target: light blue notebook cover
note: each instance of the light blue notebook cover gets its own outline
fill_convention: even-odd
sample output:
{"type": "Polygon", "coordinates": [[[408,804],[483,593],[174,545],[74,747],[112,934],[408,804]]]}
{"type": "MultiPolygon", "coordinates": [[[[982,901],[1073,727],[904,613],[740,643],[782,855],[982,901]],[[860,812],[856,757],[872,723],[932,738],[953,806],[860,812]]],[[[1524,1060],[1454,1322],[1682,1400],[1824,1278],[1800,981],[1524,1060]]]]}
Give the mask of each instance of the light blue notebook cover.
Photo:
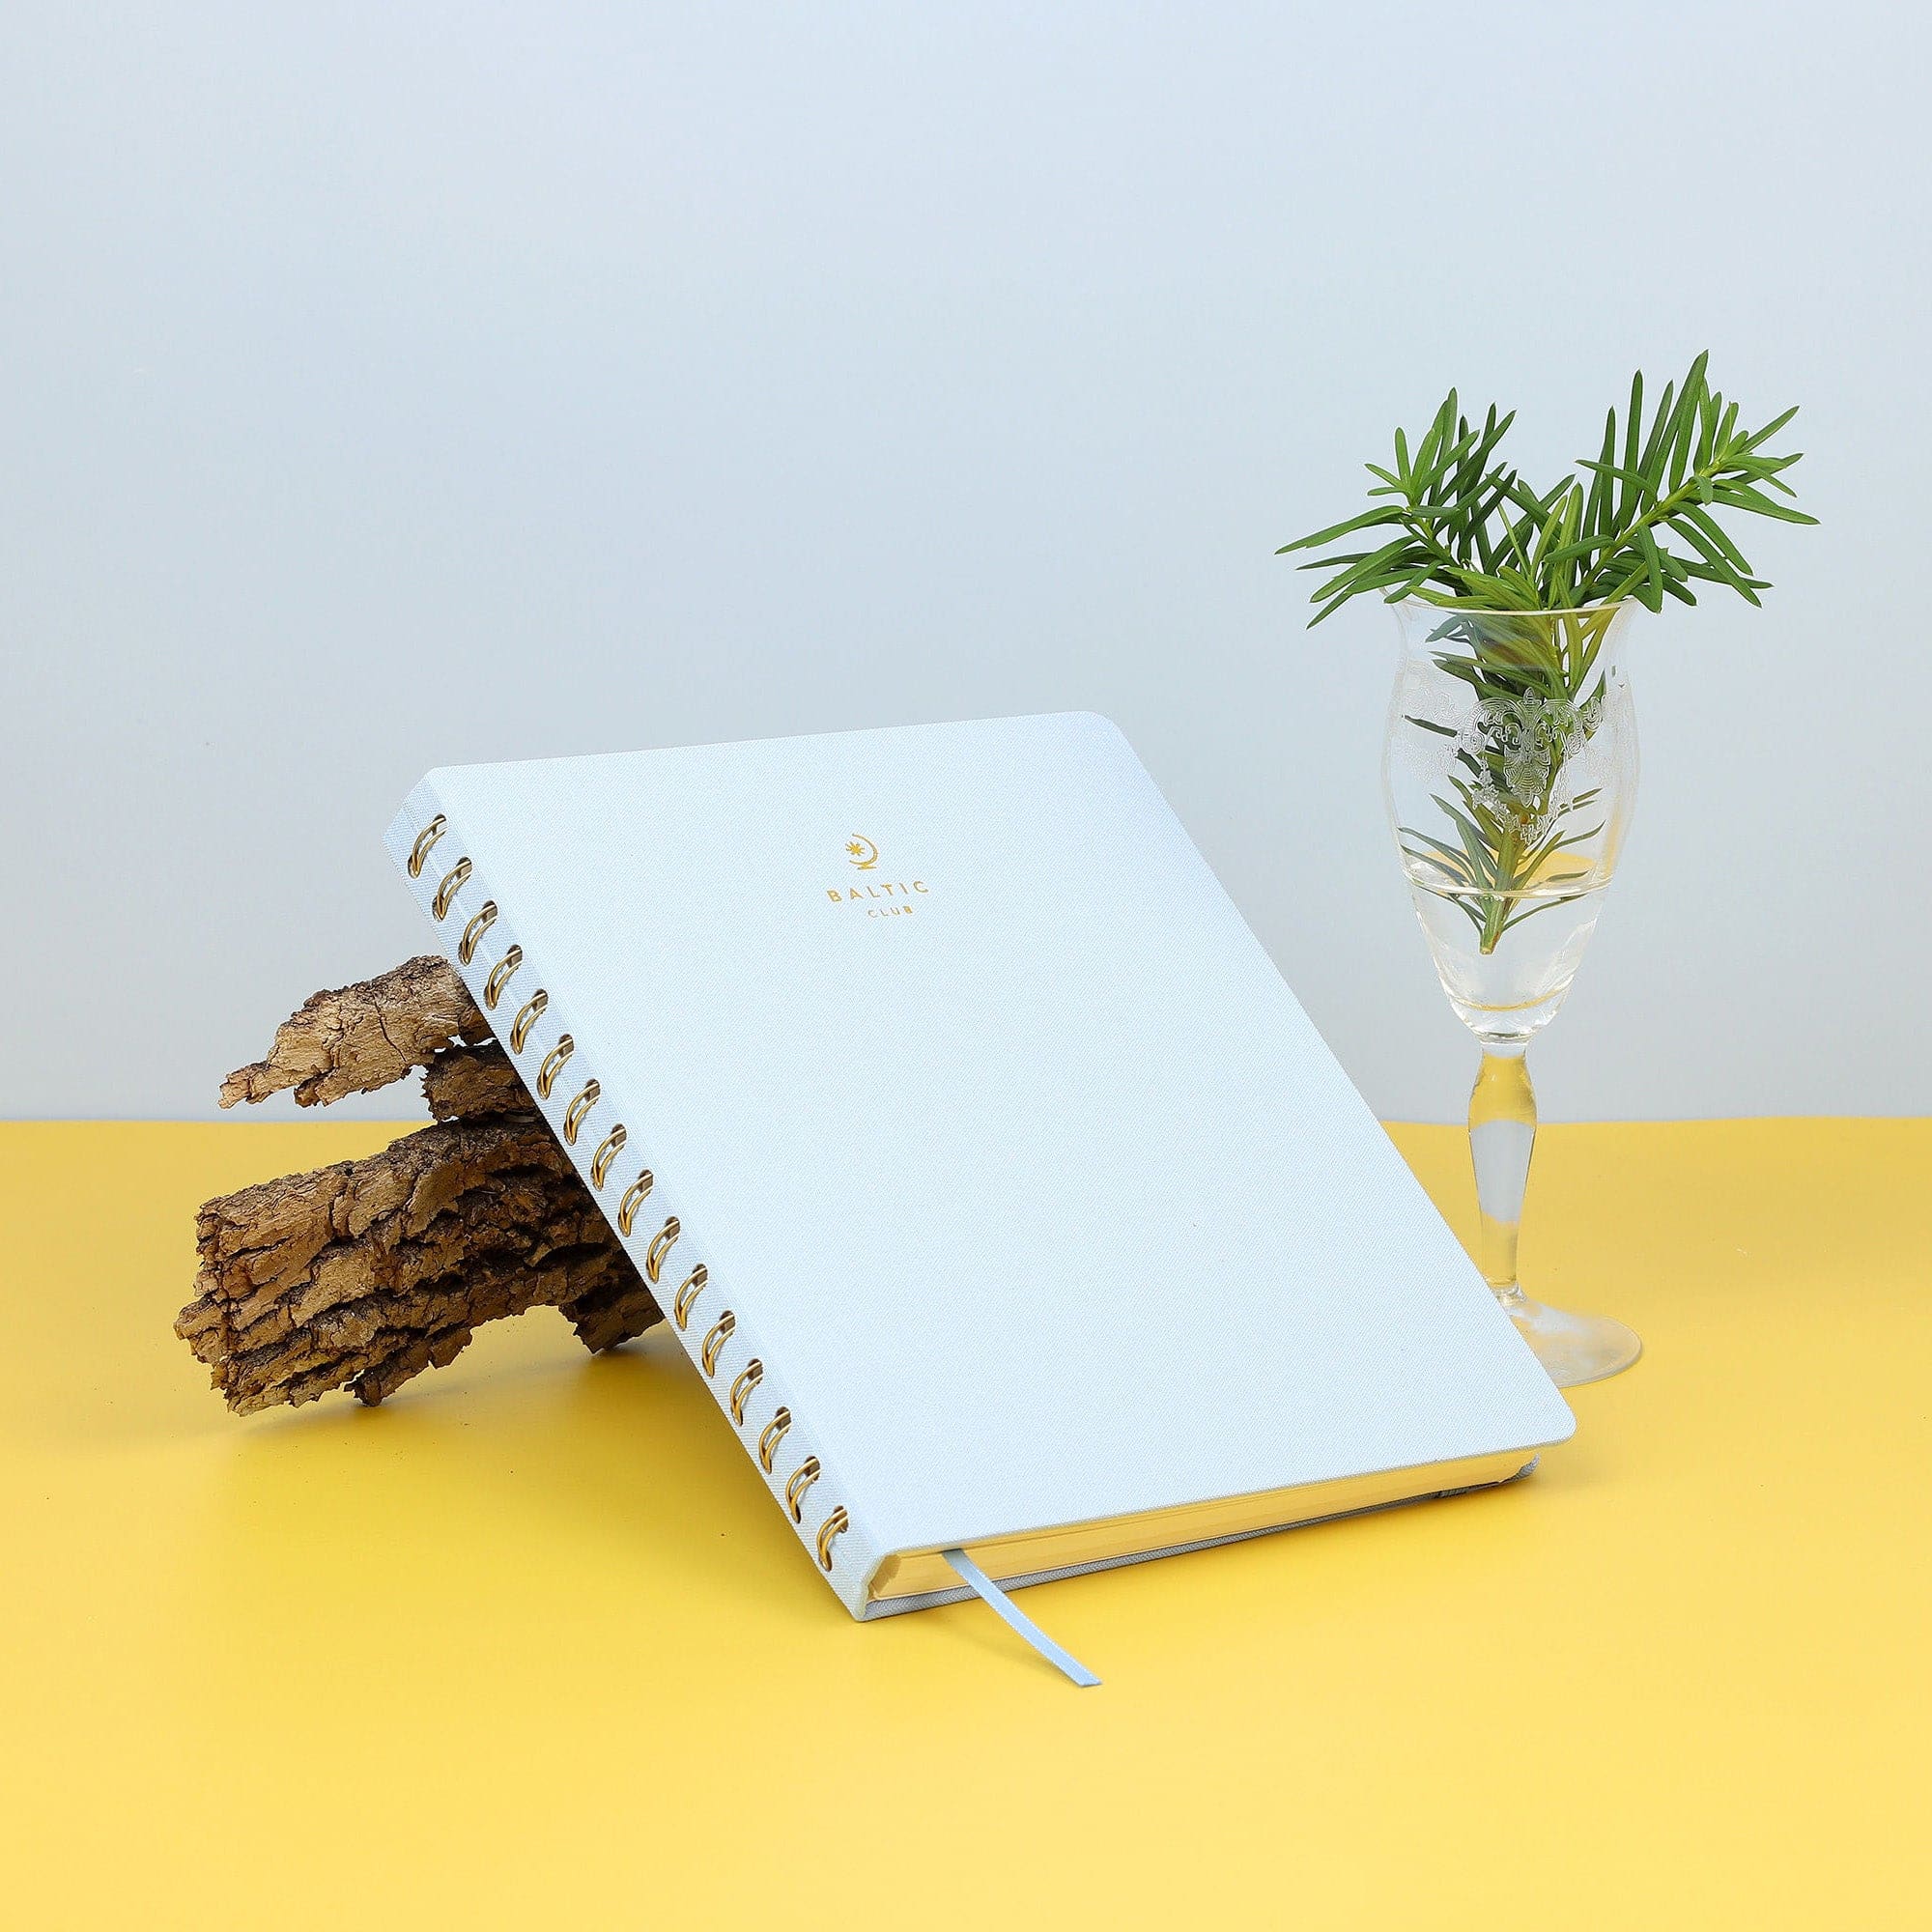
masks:
{"type": "Polygon", "coordinates": [[[857,1617],[961,1594],[876,1602],[869,1587],[887,1558],[1064,1525],[1548,1444],[1571,1435],[1573,1418],[1114,725],[1086,713],[432,771],[402,808],[387,841],[442,945],[506,1041],[527,1085],[551,1069],[541,1107],[668,1312],[684,1293],[686,1322],[672,1324],[820,1573],[857,1617]]]}

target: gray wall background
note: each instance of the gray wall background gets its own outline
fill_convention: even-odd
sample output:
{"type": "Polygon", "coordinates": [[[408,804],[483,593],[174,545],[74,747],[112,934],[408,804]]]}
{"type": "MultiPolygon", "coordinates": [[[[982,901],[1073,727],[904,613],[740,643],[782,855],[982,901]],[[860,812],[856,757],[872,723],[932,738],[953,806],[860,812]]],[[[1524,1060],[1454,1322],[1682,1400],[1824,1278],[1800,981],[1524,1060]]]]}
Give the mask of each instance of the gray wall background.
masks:
{"type": "Polygon", "coordinates": [[[1532,472],[1594,450],[1603,412],[1639,362],[1658,384],[1702,347],[1749,412],[1803,402],[1800,481],[1824,528],[1750,532],[1773,597],[1643,622],[1635,668],[1647,770],[1629,859],[1571,1004],[1536,1056],[1549,1118],[1932,1110],[1924,986],[1926,777],[1927,255],[1923,9],[1707,7],[868,6],[11,6],[0,77],[0,798],[9,984],[0,1115],[195,1116],[301,996],[421,951],[425,938],[378,844],[392,805],[429,765],[1080,706],[1120,721],[1373,1103],[1388,1117],[1458,1119],[1474,1054],[1438,994],[1387,843],[1376,773],[1394,624],[1358,605],[1310,637],[1281,540],[1350,511],[1397,421],[1422,422],[1449,384],[1520,406],[1517,455],[1532,472]]]}

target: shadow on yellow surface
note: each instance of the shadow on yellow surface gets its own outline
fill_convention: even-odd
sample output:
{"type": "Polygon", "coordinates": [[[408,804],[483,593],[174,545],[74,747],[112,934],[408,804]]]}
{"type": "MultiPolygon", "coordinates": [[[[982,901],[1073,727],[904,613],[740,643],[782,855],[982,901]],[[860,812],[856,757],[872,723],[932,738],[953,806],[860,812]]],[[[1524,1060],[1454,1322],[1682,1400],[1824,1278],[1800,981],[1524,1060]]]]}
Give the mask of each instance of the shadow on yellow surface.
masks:
{"type": "MultiPolygon", "coordinates": [[[[592,1361],[547,1311],[486,1331],[464,1358],[371,1413],[336,1397],[298,1413],[229,1419],[168,1327],[192,1277],[191,1208],[206,1195],[379,1145],[386,1129],[338,1125],[0,1126],[8,1238],[0,1416],[8,1557],[0,1853],[14,1920],[25,1925],[831,1925],[886,1910],[934,1921],[1484,1926],[1905,1924],[1926,1914],[1921,1733],[1931,1709],[1926,1478],[1932,1471],[1931,1123],[1788,1122],[1547,1129],[1525,1241],[1525,1278],[1549,1299],[1631,1320],[1649,1350],[1632,1375],[1574,1393],[1580,1432],[1525,1485],[1037,1589],[1027,1606],[1108,1681],[1076,1694],[970,1605],[859,1628],[826,1592],[696,1378],[663,1336],[592,1361]]],[[[1409,1127],[1396,1138],[1459,1226],[1468,1188],[1460,1136],[1409,1127]]]]}

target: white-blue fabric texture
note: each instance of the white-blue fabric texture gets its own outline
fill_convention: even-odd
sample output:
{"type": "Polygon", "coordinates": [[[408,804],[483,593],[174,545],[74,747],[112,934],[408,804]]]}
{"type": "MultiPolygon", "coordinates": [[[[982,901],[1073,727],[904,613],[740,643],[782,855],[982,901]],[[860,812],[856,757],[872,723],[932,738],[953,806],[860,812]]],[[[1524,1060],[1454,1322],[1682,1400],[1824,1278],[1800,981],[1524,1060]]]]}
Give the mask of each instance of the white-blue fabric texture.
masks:
{"type": "Polygon", "coordinates": [[[639,1260],[670,1214],[681,1224],[660,1286],[666,1301],[700,1261],[708,1275],[680,1341],[695,1356],[711,1336],[719,1406],[759,1362],[734,1432],[750,1455],[781,1406],[792,1417],[765,1478],[781,1504],[792,1485],[800,1541],[856,1616],[881,1560],[1084,1520],[1561,1441],[1574,1420],[1119,732],[1087,713],[434,771],[416,787],[388,834],[399,866],[439,813],[446,820],[411,887],[426,913],[450,880],[437,940],[450,955],[486,899],[499,909],[462,974],[477,995],[513,945],[524,952],[494,1015],[500,1031],[539,987],[549,998],[516,1059],[527,1081],[565,1034],[575,1044],[543,1108],[554,1127],[592,1077],[599,1085],[569,1151],[583,1172],[617,1122],[626,1137],[596,1198],[610,1215],[641,1167],[657,1178],[625,1246],[639,1260]]]}

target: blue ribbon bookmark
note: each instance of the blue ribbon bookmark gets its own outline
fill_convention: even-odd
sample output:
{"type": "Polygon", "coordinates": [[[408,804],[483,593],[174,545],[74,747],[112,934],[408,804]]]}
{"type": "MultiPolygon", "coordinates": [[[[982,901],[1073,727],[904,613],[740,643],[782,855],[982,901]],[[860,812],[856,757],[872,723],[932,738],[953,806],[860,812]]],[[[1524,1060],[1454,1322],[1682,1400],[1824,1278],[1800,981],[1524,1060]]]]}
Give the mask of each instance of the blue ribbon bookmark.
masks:
{"type": "Polygon", "coordinates": [[[1010,1629],[1077,1686],[1087,1688],[1098,1686],[1102,1681],[1045,1634],[1013,1603],[959,1548],[943,1550],[946,1560],[962,1579],[1010,1629]]]}

